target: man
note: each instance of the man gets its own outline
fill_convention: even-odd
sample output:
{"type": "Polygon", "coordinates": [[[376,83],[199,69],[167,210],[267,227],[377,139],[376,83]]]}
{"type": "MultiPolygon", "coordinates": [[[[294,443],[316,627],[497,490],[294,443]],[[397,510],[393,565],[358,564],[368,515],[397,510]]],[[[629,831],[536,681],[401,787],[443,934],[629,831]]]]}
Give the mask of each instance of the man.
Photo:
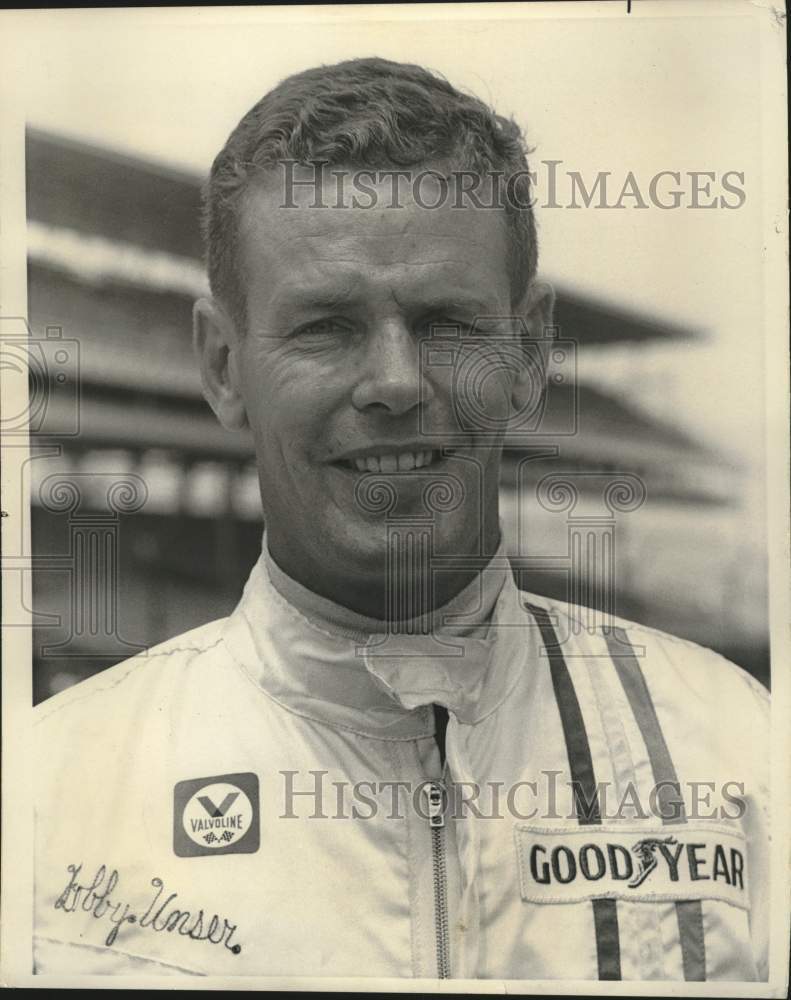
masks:
{"type": "Polygon", "coordinates": [[[251,428],[266,524],[262,554],[235,612],[105,672],[38,709],[36,963],[38,972],[502,978],[749,980],[767,977],[767,706],[763,690],[738,668],[687,642],[618,620],[586,632],[576,609],[518,591],[505,558],[498,516],[498,466],[509,417],[533,404],[541,334],[551,322],[551,291],[536,279],[537,248],[523,138],[514,124],[422,68],[365,58],[286,79],[244,116],[214,163],[207,190],[206,230],[212,297],[195,304],[195,341],[206,397],[226,429],[251,428]]]}

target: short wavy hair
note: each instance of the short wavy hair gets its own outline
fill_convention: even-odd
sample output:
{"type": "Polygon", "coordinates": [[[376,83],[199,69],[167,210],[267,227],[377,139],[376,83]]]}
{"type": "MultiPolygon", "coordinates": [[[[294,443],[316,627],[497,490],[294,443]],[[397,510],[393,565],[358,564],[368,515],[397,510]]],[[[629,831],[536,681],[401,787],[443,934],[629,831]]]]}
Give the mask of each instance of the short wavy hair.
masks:
{"type": "Polygon", "coordinates": [[[508,265],[512,302],[518,302],[537,272],[537,244],[524,135],[514,120],[500,115],[476,97],[459,91],[439,75],[419,66],[375,58],[362,58],[309,69],[284,79],[245,114],[215,159],[204,192],[203,230],[211,291],[242,330],[246,325],[246,293],[238,249],[238,215],[240,202],[252,176],[287,161],[314,166],[319,163],[367,168],[407,167],[435,162],[449,163],[456,169],[483,174],[497,171],[514,180],[513,193],[505,202],[510,247],[508,265]]]}

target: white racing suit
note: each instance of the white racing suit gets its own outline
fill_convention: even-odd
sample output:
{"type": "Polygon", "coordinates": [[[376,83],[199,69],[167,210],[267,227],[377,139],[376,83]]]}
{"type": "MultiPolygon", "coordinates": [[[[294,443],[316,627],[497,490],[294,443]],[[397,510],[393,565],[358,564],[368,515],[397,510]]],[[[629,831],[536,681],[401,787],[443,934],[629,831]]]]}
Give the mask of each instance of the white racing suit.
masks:
{"type": "Polygon", "coordinates": [[[518,590],[507,573],[485,638],[375,637],[366,643],[308,620],[275,589],[262,556],[233,615],[158,646],[43,703],[37,713],[35,968],[38,973],[445,977],[515,979],[766,980],[768,946],[767,695],[742,669],[691,643],[626,622],[587,630],[588,614],[518,590]]]}

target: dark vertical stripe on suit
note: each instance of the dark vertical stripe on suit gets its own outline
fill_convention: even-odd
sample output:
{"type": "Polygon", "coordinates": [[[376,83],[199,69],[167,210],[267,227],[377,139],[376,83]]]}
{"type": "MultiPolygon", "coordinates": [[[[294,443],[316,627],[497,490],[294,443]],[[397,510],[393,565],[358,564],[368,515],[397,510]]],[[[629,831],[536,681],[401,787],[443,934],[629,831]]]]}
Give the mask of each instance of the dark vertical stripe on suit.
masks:
{"type": "MultiPolygon", "coordinates": [[[[527,608],[536,620],[549,661],[552,682],[566,745],[577,817],[581,825],[602,824],[592,757],[582,714],[573,683],[559,645],[555,631],[545,610],[527,603],[527,608]]],[[[619,931],[616,900],[608,899],[592,900],[597,953],[599,980],[621,980],[619,931]]]]}
{"type": "Polygon", "coordinates": [[[598,980],[621,980],[619,929],[618,923],[617,904],[615,899],[597,899],[592,901],[597,946],[598,966],[598,980]]]}
{"type": "Polygon", "coordinates": [[[676,910],[680,936],[684,977],[686,981],[706,981],[706,972],[705,940],[703,927],[702,906],[700,900],[676,901],[676,910]]]}
{"type": "MultiPolygon", "coordinates": [[[[609,652],[645,743],[657,791],[657,797],[663,824],[686,823],[687,819],[676,772],[645,678],[626,633],[622,628],[616,627],[604,631],[609,652]]],[[[684,976],[686,981],[706,981],[705,939],[703,927],[702,904],[700,900],[676,901],[676,911],[681,945],[684,976]]]]}

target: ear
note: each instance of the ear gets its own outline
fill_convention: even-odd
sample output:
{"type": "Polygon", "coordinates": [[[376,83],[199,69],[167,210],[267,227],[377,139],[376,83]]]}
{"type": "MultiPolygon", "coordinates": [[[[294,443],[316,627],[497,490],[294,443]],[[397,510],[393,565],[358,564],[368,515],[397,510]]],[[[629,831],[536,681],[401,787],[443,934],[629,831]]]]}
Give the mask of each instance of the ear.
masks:
{"type": "Polygon", "coordinates": [[[200,368],[203,394],[223,427],[229,430],[239,430],[248,426],[239,375],[239,359],[240,339],[234,323],[219,303],[207,298],[201,298],[195,303],[193,311],[193,346],[200,368]]]}
{"type": "MultiPolygon", "coordinates": [[[[555,295],[552,286],[546,281],[533,280],[515,313],[523,320],[522,337],[524,341],[540,341],[547,336],[546,331],[552,324],[555,295]]],[[[513,409],[518,413],[531,409],[538,404],[546,389],[543,373],[536,362],[536,354],[527,347],[524,353],[524,364],[513,383],[511,392],[513,409]]]]}

